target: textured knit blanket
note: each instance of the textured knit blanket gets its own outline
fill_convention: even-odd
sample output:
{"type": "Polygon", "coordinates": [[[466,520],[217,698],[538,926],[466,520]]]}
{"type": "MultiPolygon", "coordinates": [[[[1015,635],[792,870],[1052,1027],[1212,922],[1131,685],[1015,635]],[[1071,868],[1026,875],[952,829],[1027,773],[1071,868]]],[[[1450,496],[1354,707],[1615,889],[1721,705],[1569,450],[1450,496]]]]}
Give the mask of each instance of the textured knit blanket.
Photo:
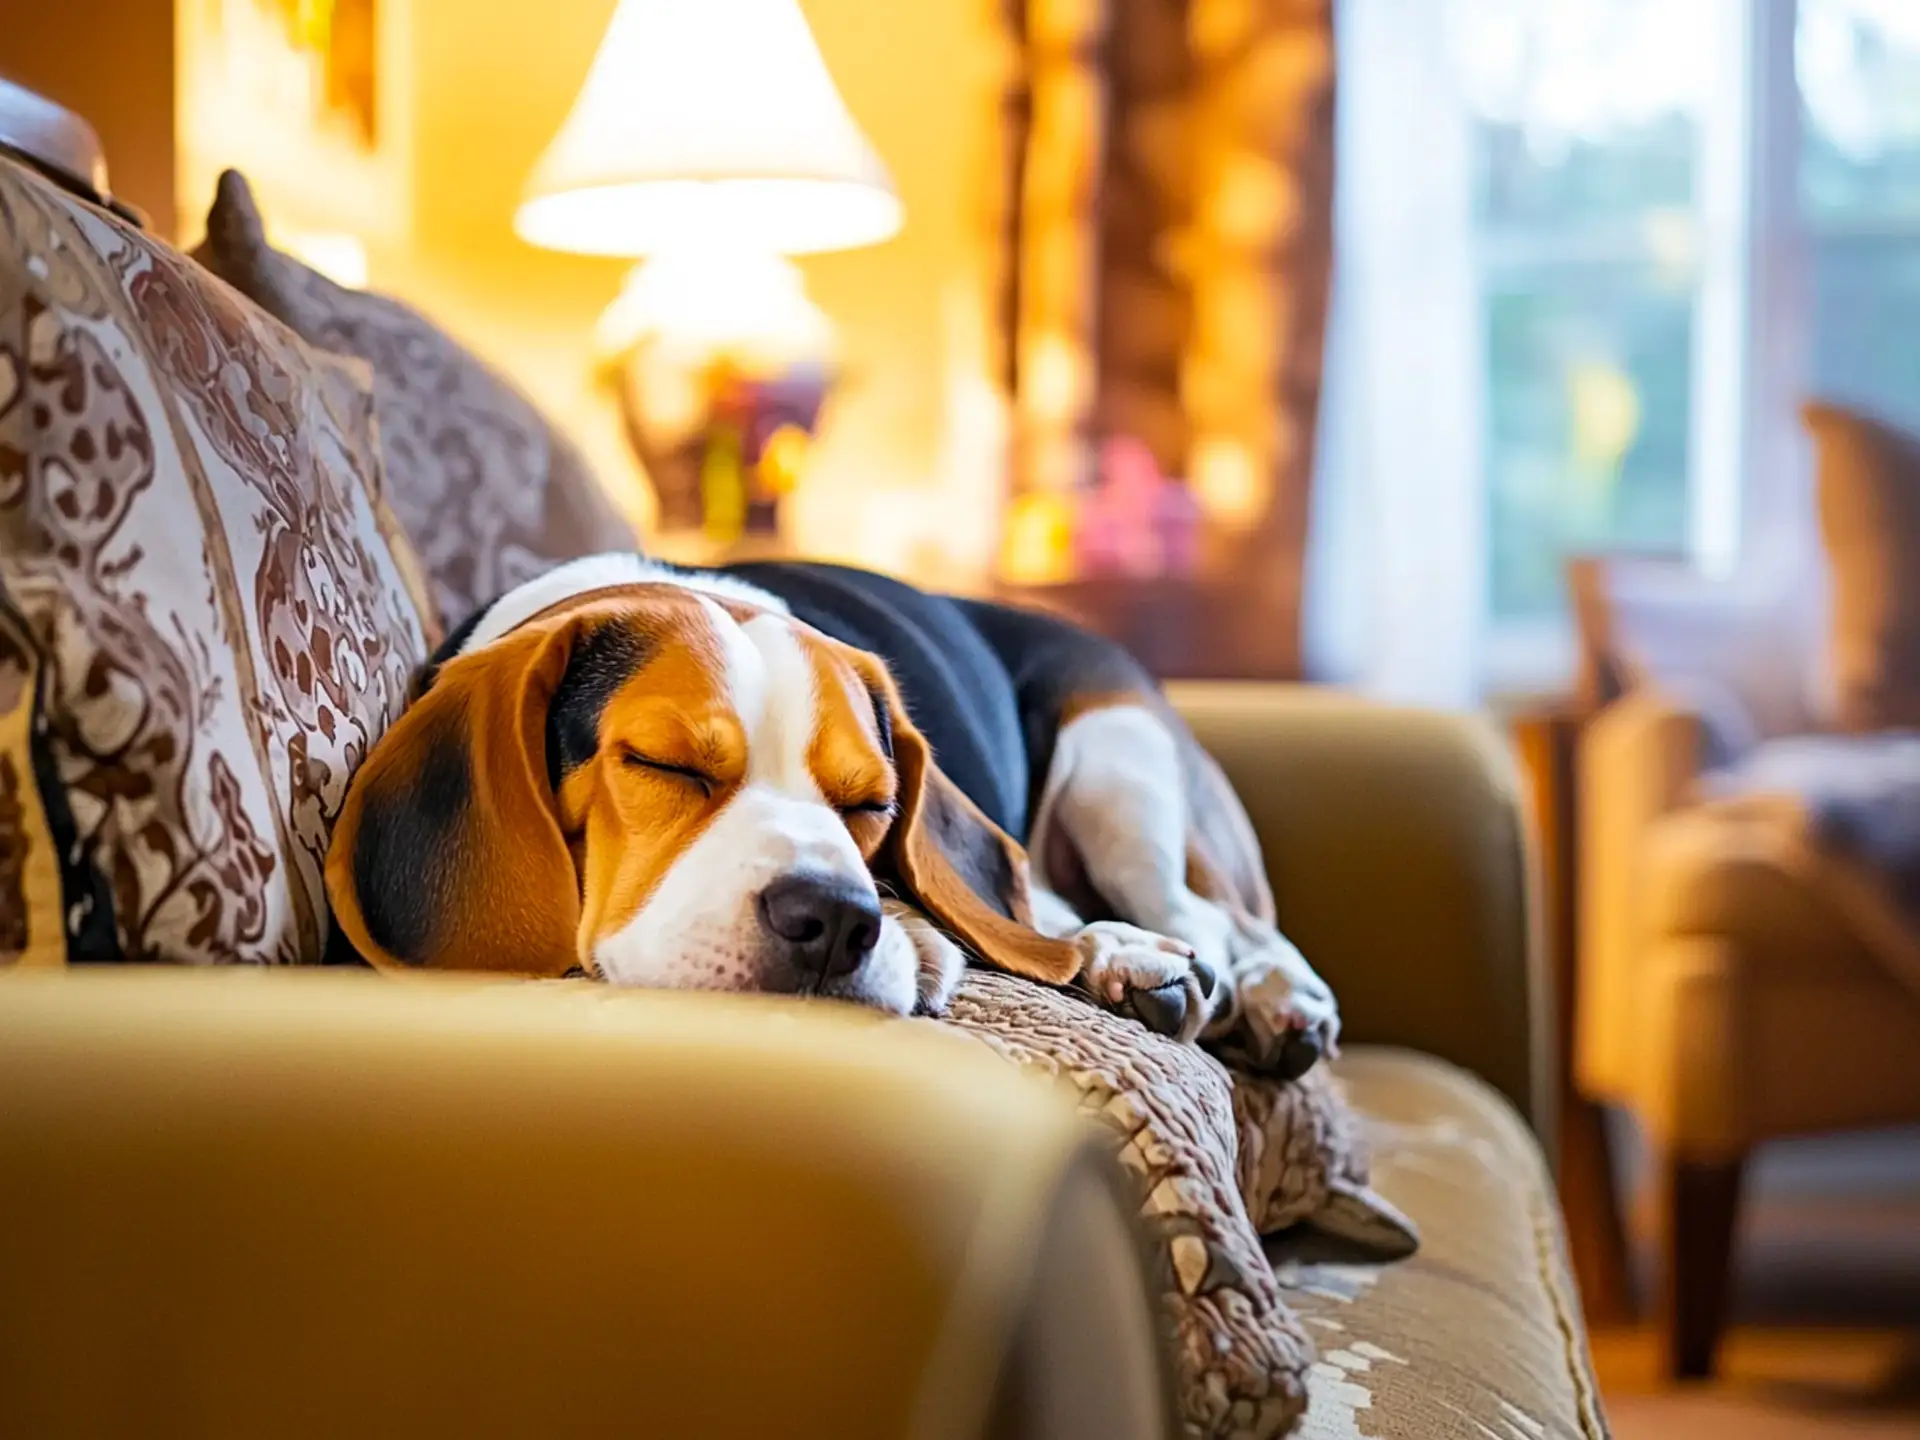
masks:
{"type": "Polygon", "coordinates": [[[1418,1242],[1411,1223],[1368,1188],[1368,1160],[1358,1125],[1324,1065],[1290,1085],[1232,1071],[1196,1046],[1174,1043],[1069,993],[977,969],[969,973],[945,1021],[1020,1064],[1068,1083],[1078,1092],[1080,1110],[1112,1134],[1123,1167],[1139,1182],[1142,1215],[1155,1242],[1165,1324],[1173,1342],[1185,1436],[1267,1440],[1290,1431],[1303,1412],[1313,1344],[1282,1298],[1262,1238],[1306,1230],[1338,1242],[1355,1258],[1390,1260],[1411,1254],[1418,1242]]]}
{"type": "Polygon", "coordinates": [[[1893,731],[1867,735],[1819,735],[1784,738],[1760,744],[1734,765],[1704,775],[1700,788],[1712,814],[1743,825],[1748,835],[1765,844],[1773,861],[1792,869],[1840,906],[1855,930],[1895,977],[1920,995],[1920,732],[1893,731]]]}

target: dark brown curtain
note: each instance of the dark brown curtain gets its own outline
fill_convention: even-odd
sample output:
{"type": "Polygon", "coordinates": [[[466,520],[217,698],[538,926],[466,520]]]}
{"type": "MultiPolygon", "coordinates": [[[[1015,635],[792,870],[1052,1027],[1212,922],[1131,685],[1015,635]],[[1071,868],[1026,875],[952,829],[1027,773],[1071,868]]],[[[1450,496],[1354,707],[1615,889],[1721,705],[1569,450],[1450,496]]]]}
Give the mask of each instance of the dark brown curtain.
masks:
{"type": "Polygon", "coordinates": [[[1333,114],[1332,0],[1008,0],[1000,15],[1017,62],[1005,99],[1002,301],[1003,367],[1013,418],[1011,527],[1040,525],[1053,502],[1091,484],[1100,440],[1125,435],[1145,442],[1166,474],[1186,477],[1203,513],[1199,564],[1190,575],[1146,580],[1035,573],[1032,548],[1009,543],[1004,577],[1010,592],[1064,609],[1129,643],[1166,676],[1290,678],[1298,674],[1302,564],[1330,266],[1333,114]]]}

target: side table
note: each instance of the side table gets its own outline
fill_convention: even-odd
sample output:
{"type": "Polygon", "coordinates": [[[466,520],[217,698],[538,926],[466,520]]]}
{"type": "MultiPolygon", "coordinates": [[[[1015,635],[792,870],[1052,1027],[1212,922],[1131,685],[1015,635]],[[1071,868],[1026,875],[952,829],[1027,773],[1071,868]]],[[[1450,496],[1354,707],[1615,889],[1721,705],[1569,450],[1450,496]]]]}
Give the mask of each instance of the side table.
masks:
{"type": "Polygon", "coordinates": [[[1591,1325],[1625,1323],[1634,1317],[1636,1308],[1605,1113],[1574,1084],[1572,1057],[1578,989],[1578,745],[1585,712],[1575,701],[1530,701],[1505,712],[1504,719],[1518,755],[1538,830],[1543,927],[1555,1004],[1555,1063],[1559,1110],[1557,1182],[1587,1319],[1591,1325]]]}

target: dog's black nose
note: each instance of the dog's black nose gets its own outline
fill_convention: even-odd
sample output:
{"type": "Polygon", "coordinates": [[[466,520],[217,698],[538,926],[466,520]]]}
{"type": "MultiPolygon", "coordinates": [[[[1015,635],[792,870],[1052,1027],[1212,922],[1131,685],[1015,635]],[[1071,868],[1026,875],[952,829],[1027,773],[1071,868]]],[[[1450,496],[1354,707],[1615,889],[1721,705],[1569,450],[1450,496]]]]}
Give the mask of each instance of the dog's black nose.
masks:
{"type": "Polygon", "coordinates": [[[1274,1077],[1284,1082],[1298,1080],[1314,1067],[1322,1057],[1326,1047],[1323,1032],[1315,1028],[1297,1032],[1288,1037],[1281,1047],[1273,1069],[1274,1077]]]}
{"type": "Polygon", "coordinates": [[[879,939],[882,919],[877,897],[854,881],[833,877],[803,874],[784,877],[767,886],[756,899],[759,922],[794,967],[807,975],[827,979],[851,974],[870,953],[879,939]]]}

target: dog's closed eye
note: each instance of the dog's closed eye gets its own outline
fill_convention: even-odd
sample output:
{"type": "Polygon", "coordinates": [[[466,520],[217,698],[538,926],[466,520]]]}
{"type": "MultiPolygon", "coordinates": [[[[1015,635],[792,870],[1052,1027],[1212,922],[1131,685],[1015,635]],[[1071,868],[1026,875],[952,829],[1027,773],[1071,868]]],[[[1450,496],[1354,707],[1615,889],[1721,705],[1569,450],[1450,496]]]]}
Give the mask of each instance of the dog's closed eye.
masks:
{"type": "Polygon", "coordinates": [[[719,783],[713,776],[694,767],[655,759],[630,749],[622,751],[622,762],[628,767],[676,777],[699,787],[704,795],[711,796],[719,783]]]}
{"type": "Polygon", "coordinates": [[[890,798],[837,802],[834,807],[842,823],[861,847],[864,855],[879,846],[893,825],[898,813],[898,806],[896,800],[890,798]]]}

